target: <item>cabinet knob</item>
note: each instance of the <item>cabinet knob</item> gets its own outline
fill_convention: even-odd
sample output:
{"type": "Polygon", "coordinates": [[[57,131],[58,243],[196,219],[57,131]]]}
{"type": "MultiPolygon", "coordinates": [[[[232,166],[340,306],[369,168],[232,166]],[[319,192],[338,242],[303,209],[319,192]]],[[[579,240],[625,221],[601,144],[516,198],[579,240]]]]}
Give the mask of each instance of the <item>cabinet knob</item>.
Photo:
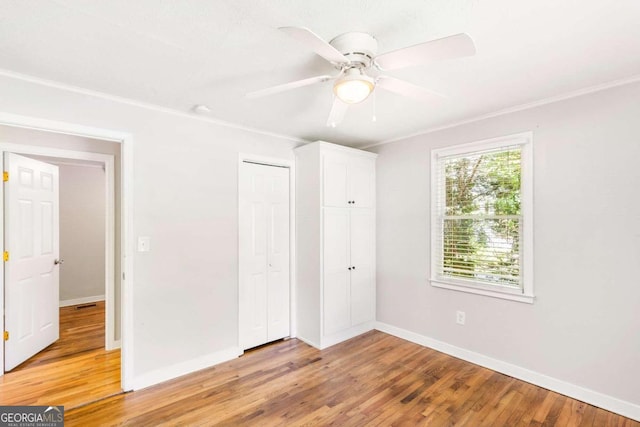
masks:
{"type": "Polygon", "coordinates": [[[356,267],[354,266],[352,266],[352,268],[354,271],[356,267]]]}
{"type": "Polygon", "coordinates": [[[353,268],[349,267],[348,266],[348,270],[351,270],[353,268]]]}

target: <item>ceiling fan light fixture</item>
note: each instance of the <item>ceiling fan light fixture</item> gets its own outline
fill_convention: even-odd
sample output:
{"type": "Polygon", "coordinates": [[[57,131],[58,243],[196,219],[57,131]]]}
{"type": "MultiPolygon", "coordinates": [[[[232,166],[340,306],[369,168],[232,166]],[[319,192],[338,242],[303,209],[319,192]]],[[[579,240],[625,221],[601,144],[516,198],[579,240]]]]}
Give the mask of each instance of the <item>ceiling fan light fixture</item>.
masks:
{"type": "Polygon", "coordinates": [[[364,74],[359,69],[350,69],[345,72],[345,75],[337,80],[333,88],[334,93],[342,102],[349,104],[355,104],[364,101],[374,89],[375,83],[374,79],[364,74]]]}

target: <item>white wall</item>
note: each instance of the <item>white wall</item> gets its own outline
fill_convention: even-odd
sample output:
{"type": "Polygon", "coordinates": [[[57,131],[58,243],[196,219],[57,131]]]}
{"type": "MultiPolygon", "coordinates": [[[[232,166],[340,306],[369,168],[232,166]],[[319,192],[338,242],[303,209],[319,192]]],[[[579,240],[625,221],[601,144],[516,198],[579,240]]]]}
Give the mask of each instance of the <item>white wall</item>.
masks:
{"type": "Polygon", "coordinates": [[[59,164],[60,254],[65,261],[60,270],[60,301],[67,304],[76,300],[103,300],[105,293],[105,178],[105,171],[99,166],[59,164]]]}
{"type": "Polygon", "coordinates": [[[210,364],[221,356],[237,355],[238,321],[237,169],[239,152],[250,153],[293,160],[292,147],[297,144],[291,141],[125,103],[46,86],[0,75],[0,112],[41,118],[131,133],[133,140],[133,236],[150,236],[150,252],[133,254],[134,281],[132,285],[134,318],[133,341],[133,384],[138,387],[158,381],[174,374],[210,364]]]}
{"type": "Polygon", "coordinates": [[[640,367],[640,280],[638,271],[640,249],[640,84],[636,83],[528,110],[476,122],[372,148],[378,154],[377,318],[380,322],[539,373],[632,404],[625,406],[640,414],[640,367]],[[531,305],[432,287],[429,283],[430,195],[430,149],[521,132],[534,130],[534,263],[536,302],[531,305]],[[466,326],[455,325],[455,310],[466,311],[466,326]]]}

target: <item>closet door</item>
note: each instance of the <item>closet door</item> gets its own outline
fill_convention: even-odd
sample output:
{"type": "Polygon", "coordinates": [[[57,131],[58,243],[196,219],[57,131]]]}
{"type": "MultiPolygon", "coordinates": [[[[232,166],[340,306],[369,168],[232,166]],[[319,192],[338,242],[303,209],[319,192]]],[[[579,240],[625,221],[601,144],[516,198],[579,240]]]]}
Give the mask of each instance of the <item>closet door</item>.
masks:
{"type": "Polygon", "coordinates": [[[375,217],[372,210],[366,209],[350,209],[350,256],[351,312],[351,325],[353,326],[375,319],[375,270],[375,238],[375,217]]]}
{"type": "Polygon", "coordinates": [[[280,167],[270,167],[267,194],[267,282],[268,286],[267,295],[267,342],[290,336],[290,253],[289,248],[290,244],[289,227],[290,223],[289,186],[289,169],[280,167]]]}
{"type": "Polygon", "coordinates": [[[285,168],[242,162],[239,180],[239,320],[240,346],[245,349],[257,346],[289,335],[289,169],[285,168]]]}
{"type": "Polygon", "coordinates": [[[348,171],[349,161],[348,157],[340,153],[327,152],[322,155],[322,181],[323,205],[331,207],[343,207],[352,206],[348,203],[348,171]]]}
{"type": "Polygon", "coordinates": [[[324,234],[323,251],[323,332],[327,336],[350,327],[350,297],[349,282],[350,278],[349,257],[349,210],[337,208],[323,208],[323,230],[324,234]]]}
{"type": "Polygon", "coordinates": [[[358,208],[373,208],[375,197],[375,163],[372,159],[368,158],[353,157],[349,160],[348,175],[348,200],[351,201],[350,206],[358,208]]]}

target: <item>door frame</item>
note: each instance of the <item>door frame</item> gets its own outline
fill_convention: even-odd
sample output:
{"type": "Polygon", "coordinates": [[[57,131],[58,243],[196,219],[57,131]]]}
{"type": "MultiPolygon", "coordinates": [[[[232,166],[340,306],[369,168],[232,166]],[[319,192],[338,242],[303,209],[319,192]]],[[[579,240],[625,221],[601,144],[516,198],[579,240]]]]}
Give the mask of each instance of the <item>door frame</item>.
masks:
{"type": "MultiPolygon", "coordinates": [[[[64,160],[84,160],[100,162],[104,166],[106,187],[105,198],[105,269],[104,273],[105,283],[104,291],[105,295],[105,350],[111,350],[120,348],[120,340],[115,340],[114,332],[115,328],[115,296],[114,292],[115,286],[115,178],[114,155],[60,149],[47,147],[33,146],[0,141],[0,153],[9,152],[22,155],[31,155],[44,156],[64,160]]],[[[4,196],[3,189],[0,189],[2,212],[0,216],[4,215],[4,196]]],[[[4,236],[4,227],[0,227],[0,236],[4,236]]]]}
{"type": "MultiPolygon", "coordinates": [[[[133,265],[132,261],[133,247],[133,219],[132,215],[133,197],[133,136],[127,133],[92,127],[0,112],[0,125],[19,127],[35,130],[85,137],[121,144],[121,166],[120,170],[121,180],[120,205],[121,210],[120,251],[122,276],[121,287],[121,332],[120,336],[121,358],[121,386],[124,391],[132,390],[133,346],[133,304],[132,297],[133,265]]],[[[9,151],[21,154],[34,154],[52,157],[105,161],[105,174],[110,166],[111,176],[105,176],[108,182],[115,177],[113,156],[102,154],[59,149],[40,146],[29,146],[18,144],[0,143],[0,151],[9,151]],[[110,161],[104,157],[112,157],[110,161]]],[[[104,286],[114,285],[114,230],[115,217],[112,210],[107,227],[111,232],[106,233],[112,237],[107,239],[108,250],[106,254],[106,261],[111,263],[111,268],[105,269],[110,278],[104,286]]],[[[114,186],[107,186],[107,203],[114,204],[114,186]]],[[[4,208],[4,199],[3,188],[0,188],[0,218],[3,222],[4,208]]],[[[4,304],[0,304],[0,330],[4,330],[4,304]]],[[[4,340],[0,353],[0,366],[4,367],[4,340]]],[[[4,229],[0,226],[0,244],[4,246],[4,229]]],[[[0,276],[4,278],[4,263],[0,263],[0,276]]],[[[1,279],[0,291],[4,296],[4,280],[1,279]]],[[[0,369],[0,375],[4,375],[4,369],[0,369]]],[[[109,337],[114,338],[112,329],[109,337]]],[[[114,340],[113,345],[118,345],[114,340]]]]}
{"type": "MultiPolygon", "coordinates": [[[[240,233],[240,175],[242,172],[242,163],[247,162],[257,163],[268,166],[281,167],[285,167],[289,169],[289,251],[289,283],[290,287],[289,291],[290,305],[290,337],[293,338],[297,336],[296,310],[296,279],[295,271],[296,266],[295,235],[296,226],[295,213],[295,161],[281,158],[271,157],[254,154],[240,152],[238,158],[238,186],[237,190],[238,200],[238,210],[237,214],[238,224],[238,283],[237,290],[239,290],[241,276],[240,265],[240,241],[239,237],[240,233]]],[[[239,293],[237,297],[238,319],[238,331],[237,340],[238,347],[243,355],[244,351],[240,344],[240,301],[239,293]]]]}

